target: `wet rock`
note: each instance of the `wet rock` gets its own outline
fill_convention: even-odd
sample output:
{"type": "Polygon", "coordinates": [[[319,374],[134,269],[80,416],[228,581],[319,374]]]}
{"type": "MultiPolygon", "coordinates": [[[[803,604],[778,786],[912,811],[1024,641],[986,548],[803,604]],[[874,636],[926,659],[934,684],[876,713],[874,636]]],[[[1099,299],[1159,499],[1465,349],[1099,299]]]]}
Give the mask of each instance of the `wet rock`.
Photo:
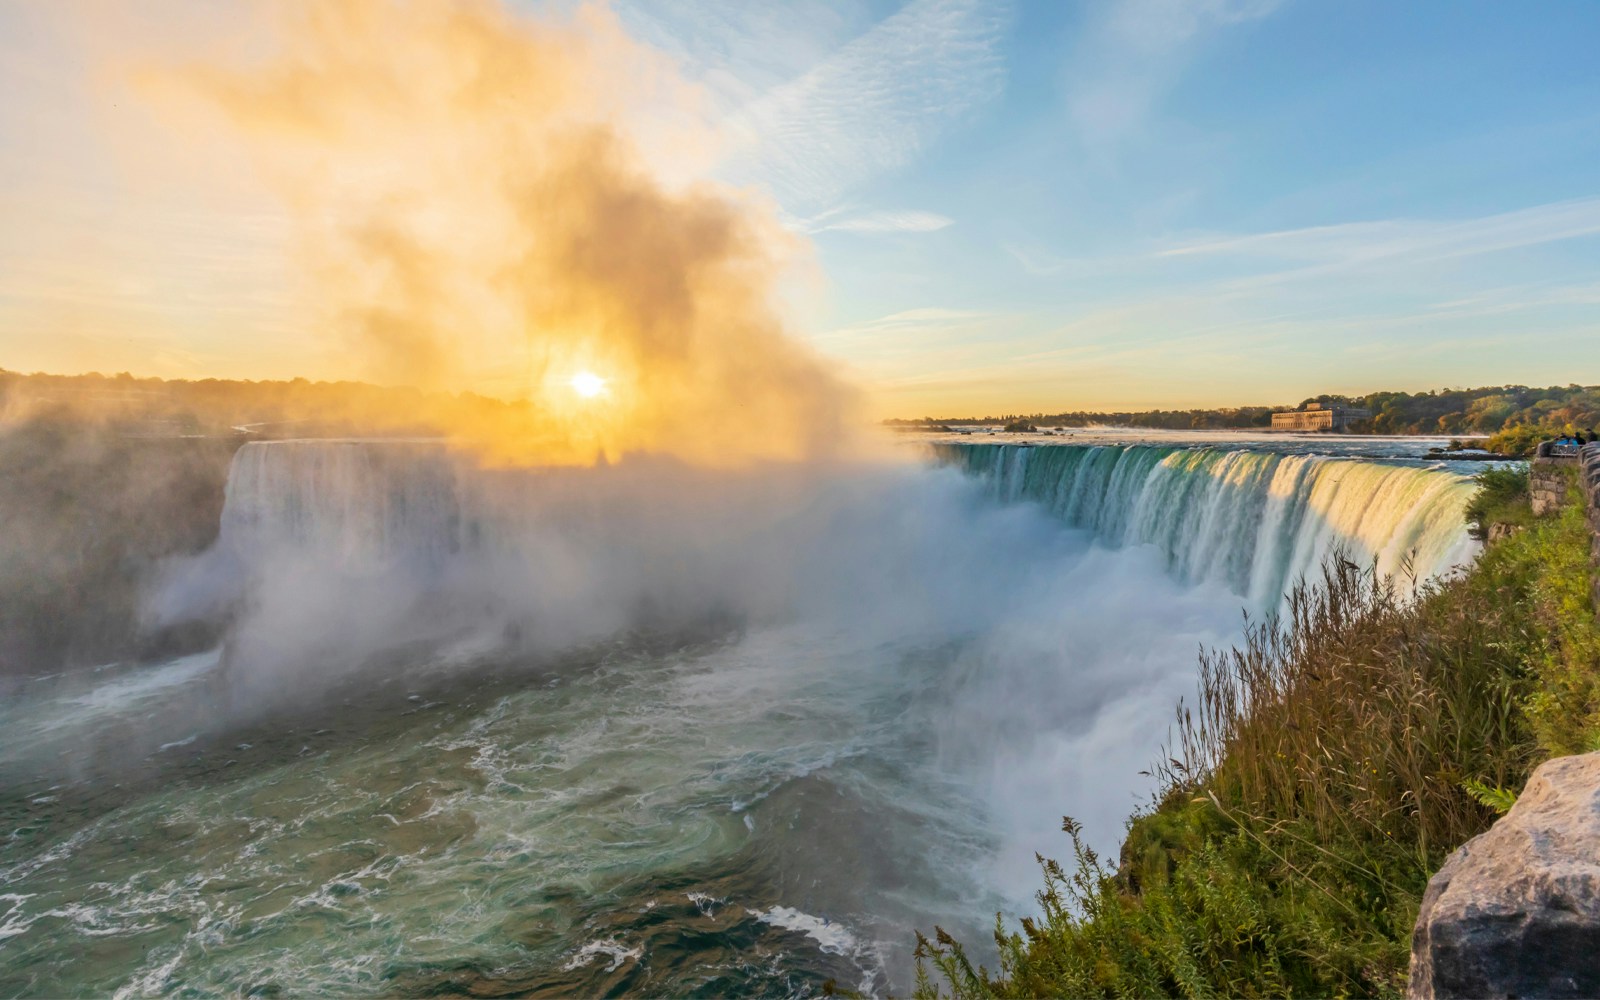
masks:
{"type": "Polygon", "coordinates": [[[1551,760],[1537,769],[1515,806],[1490,829],[1455,852],[1427,885],[1413,937],[1409,997],[1600,997],[1600,752],[1551,760]]]}

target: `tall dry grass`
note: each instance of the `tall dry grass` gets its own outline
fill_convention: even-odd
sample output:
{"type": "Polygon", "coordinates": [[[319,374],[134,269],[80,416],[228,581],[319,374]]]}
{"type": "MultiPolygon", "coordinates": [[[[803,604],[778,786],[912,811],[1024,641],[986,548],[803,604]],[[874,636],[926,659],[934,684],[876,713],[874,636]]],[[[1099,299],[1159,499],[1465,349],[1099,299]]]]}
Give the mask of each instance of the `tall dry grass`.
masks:
{"type": "Polygon", "coordinates": [[[1337,555],[1324,564],[1320,580],[1293,589],[1283,618],[1248,625],[1242,646],[1200,655],[1200,695],[1194,710],[1180,708],[1173,753],[1158,769],[1168,797],[1202,789],[1226,810],[1268,825],[1289,816],[1319,842],[1397,844],[1409,850],[1420,870],[1431,870],[1440,849],[1452,848],[1482,829],[1486,810],[1461,788],[1468,779],[1494,785],[1519,784],[1538,756],[1520,707],[1529,692],[1529,660],[1541,643],[1519,618],[1526,600],[1469,577],[1437,583],[1396,582],[1337,555]]]}

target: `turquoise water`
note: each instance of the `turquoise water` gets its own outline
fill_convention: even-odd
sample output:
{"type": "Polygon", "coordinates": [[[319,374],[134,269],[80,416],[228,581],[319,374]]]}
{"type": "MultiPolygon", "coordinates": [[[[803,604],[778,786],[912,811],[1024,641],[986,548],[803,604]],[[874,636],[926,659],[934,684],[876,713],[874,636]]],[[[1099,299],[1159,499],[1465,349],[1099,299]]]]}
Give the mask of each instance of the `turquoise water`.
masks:
{"type": "MultiPolygon", "coordinates": [[[[360,707],[267,723],[154,749],[143,780],[113,769],[98,778],[8,781],[4,815],[11,833],[0,872],[0,991],[9,995],[126,994],[372,995],[470,989],[481,995],[526,992],[810,993],[832,978],[851,988],[882,986],[886,962],[877,935],[895,944],[895,921],[917,915],[917,885],[942,855],[980,852],[984,833],[962,792],[925,761],[934,750],[927,727],[929,673],[945,667],[955,651],[854,649],[776,632],[660,650],[623,642],[523,674],[473,677],[458,665],[449,680],[364,690],[360,707]],[[926,857],[905,857],[883,834],[909,831],[926,857]],[[903,885],[904,902],[861,886],[903,885]],[[864,664],[877,676],[848,682],[864,664]]],[[[207,676],[180,662],[157,710],[165,718],[207,676]]]]}

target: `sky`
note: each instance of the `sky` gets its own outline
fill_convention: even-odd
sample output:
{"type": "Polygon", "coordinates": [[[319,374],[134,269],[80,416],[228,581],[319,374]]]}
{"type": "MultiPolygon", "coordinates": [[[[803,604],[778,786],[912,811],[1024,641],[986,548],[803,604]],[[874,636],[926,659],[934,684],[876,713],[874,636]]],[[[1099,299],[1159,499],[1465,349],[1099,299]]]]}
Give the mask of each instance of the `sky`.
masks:
{"type": "MultiPolygon", "coordinates": [[[[611,7],[633,37],[664,52],[699,92],[703,113],[722,138],[705,172],[773,201],[785,226],[809,242],[809,267],[784,290],[795,331],[864,388],[876,417],[1292,403],[1315,393],[1600,381],[1600,3],[1342,0],[1095,0],[740,3],[736,0],[615,0],[611,7]]],[[[313,333],[281,206],[266,197],[237,150],[200,142],[176,172],[148,138],[159,115],[113,79],[99,54],[129,32],[170,47],[246,16],[229,4],[186,6],[186,18],[159,20],[115,4],[80,0],[93,32],[28,3],[0,4],[0,367],[28,371],[128,371],[167,377],[360,377],[335,344],[313,333]]],[[[517,0],[527,14],[549,14],[552,3],[517,0]]]]}

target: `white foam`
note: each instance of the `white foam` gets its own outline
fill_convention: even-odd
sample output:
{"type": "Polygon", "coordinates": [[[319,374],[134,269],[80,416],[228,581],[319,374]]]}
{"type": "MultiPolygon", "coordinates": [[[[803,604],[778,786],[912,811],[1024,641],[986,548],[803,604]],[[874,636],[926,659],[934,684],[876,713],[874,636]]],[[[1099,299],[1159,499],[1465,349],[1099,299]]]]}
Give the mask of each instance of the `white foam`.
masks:
{"type": "Polygon", "coordinates": [[[137,975],[113,994],[115,1000],[134,997],[141,997],[167,993],[170,988],[169,984],[184,956],[183,949],[176,949],[168,960],[145,972],[141,975],[137,975]]]}
{"type": "Polygon", "coordinates": [[[625,961],[639,959],[642,954],[642,945],[629,948],[614,940],[594,940],[583,945],[563,967],[563,971],[571,971],[588,964],[601,957],[608,957],[610,961],[605,971],[609,972],[617,970],[625,961]]]}
{"type": "Polygon", "coordinates": [[[826,954],[847,955],[859,952],[859,944],[854,936],[842,925],[823,917],[819,917],[791,907],[778,906],[755,915],[759,921],[788,930],[805,934],[817,942],[820,950],[826,954]]]}
{"type": "Polygon", "coordinates": [[[37,918],[36,916],[25,916],[22,912],[22,905],[35,894],[0,893],[0,901],[11,904],[0,926],[0,940],[25,933],[37,918]]]}

